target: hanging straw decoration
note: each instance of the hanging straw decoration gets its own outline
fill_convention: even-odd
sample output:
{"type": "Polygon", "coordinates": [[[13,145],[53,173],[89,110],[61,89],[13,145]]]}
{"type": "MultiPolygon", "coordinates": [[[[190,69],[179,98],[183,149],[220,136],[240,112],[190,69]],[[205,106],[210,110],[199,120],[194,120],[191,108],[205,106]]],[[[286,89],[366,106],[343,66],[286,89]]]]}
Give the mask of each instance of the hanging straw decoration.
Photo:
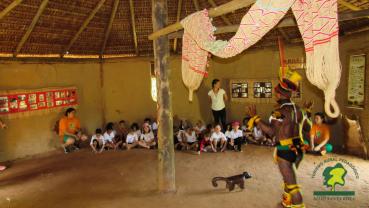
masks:
{"type": "Polygon", "coordinates": [[[341,76],[341,67],[339,57],[338,38],[339,26],[338,28],[337,5],[337,0],[326,0],[322,1],[314,0],[306,0],[302,1],[298,0],[293,4],[292,9],[297,21],[300,32],[304,41],[306,54],[307,77],[310,82],[325,92],[325,111],[329,117],[336,118],[341,114],[337,103],[335,99],[335,91],[339,84],[341,76]],[[331,109],[332,106],[333,112],[331,109]]]}
{"type": "Polygon", "coordinates": [[[193,92],[198,89],[202,82],[204,75],[206,78],[207,74],[206,68],[208,63],[207,59],[208,52],[200,48],[196,43],[194,39],[190,37],[190,34],[185,32],[183,36],[183,40],[182,61],[182,78],[185,85],[189,90],[189,101],[193,101],[193,92]]]}
{"type": "MultiPolygon", "coordinates": [[[[200,74],[205,71],[208,53],[209,52],[219,57],[228,58],[237,55],[251,46],[261,39],[268,31],[275,27],[291,6],[294,13],[304,40],[307,57],[307,74],[309,81],[321,89],[325,92],[325,110],[330,117],[337,117],[339,114],[339,109],[335,99],[335,90],[339,83],[341,71],[340,66],[338,48],[338,39],[337,0],[315,0],[311,1],[299,0],[273,1],[275,0],[258,0],[250,9],[242,19],[240,26],[236,34],[228,41],[216,40],[214,33],[215,30],[211,23],[207,10],[200,11],[192,14],[180,22],[185,29],[183,41],[183,56],[182,73],[185,84],[190,83],[195,73],[200,74]],[[333,108],[333,113],[331,110],[331,105],[333,108]]],[[[190,98],[194,89],[193,85],[190,89],[190,98]]],[[[196,82],[196,86],[201,85],[196,82]]]]}

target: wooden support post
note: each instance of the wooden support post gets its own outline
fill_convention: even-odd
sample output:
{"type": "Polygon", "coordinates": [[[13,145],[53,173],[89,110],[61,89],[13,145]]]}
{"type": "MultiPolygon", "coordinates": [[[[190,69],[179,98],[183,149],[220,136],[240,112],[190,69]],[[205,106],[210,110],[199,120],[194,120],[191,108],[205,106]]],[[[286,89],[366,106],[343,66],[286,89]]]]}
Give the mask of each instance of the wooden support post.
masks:
{"type": "Polygon", "coordinates": [[[49,1],[50,0],[43,0],[39,8],[30,25],[26,32],[23,36],[16,49],[13,55],[15,57],[17,56],[24,44],[26,42],[34,28],[38,21],[40,17],[47,5],[49,1]]]}
{"type": "MultiPolygon", "coordinates": [[[[169,46],[169,40],[167,36],[162,36],[154,41],[154,52],[155,68],[158,86],[158,120],[159,124],[158,133],[158,190],[163,193],[171,192],[175,192],[176,188],[175,183],[175,166],[173,136],[173,131],[172,104],[171,93],[169,85],[170,70],[169,68],[168,59],[170,55],[169,46]]],[[[165,27],[168,22],[168,17],[167,0],[152,0],[152,15],[153,31],[157,31],[165,27]]]]}
{"type": "Polygon", "coordinates": [[[83,32],[95,15],[99,10],[105,2],[107,0],[100,0],[96,7],[93,10],[85,20],[82,25],[78,31],[71,40],[67,47],[62,51],[61,56],[62,58],[65,54],[65,53],[69,51],[71,47],[77,39],[82,32],[83,32]]]}
{"type": "MultiPolygon", "coordinates": [[[[176,21],[179,22],[180,20],[182,8],[182,0],[178,0],[178,5],[177,14],[176,21]]],[[[176,38],[175,37],[173,47],[173,51],[176,52],[177,50],[177,43],[178,39],[176,38]]]]}
{"type": "Polygon", "coordinates": [[[115,0],[114,3],[111,14],[108,25],[106,29],[103,43],[100,53],[100,57],[101,59],[103,55],[105,50],[106,46],[110,33],[115,16],[118,8],[119,2],[121,0],[115,0]]]}
{"type": "MultiPolygon", "coordinates": [[[[228,25],[232,25],[232,24],[228,18],[224,15],[219,16],[221,17],[224,22],[228,25]]],[[[208,0],[209,4],[214,8],[218,7],[217,6],[217,4],[213,1],[215,0],[208,0]]]]}
{"type": "Polygon", "coordinates": [[[200,10],[200,6],[198,0],[193,0],[194,8],[195,6],[196,11],[199,11],[200,10]]]}
{"type": "Polygon", "coordinates": [[[4,10],[0,12],[0,20],[5,16],[13,9],[20,4],[23,0],[14,0],[11,4],[7,6],[4,10]]]}
{"type": "MultiPolygon", "coordinates": [[[[255,0],[233,0],[229,2],[212,9],[209,10],[209,17],[217,17],[242,8],[247,7],[255,3],[255,0]]],[[[153,40],[156,39],[161,36],[177,31],[183,28],[179,21],[177,23],[167,26],[149,35],[149,40],[153,40]]]]}
{"type": "Polygon", "coordinates": [[[106,114],[105,105],[106,107],[105,99],[106,101],[105,97],[104,82],[104,61],[101,57],[100,59],[100,64],[99,62],[100,70],[99,69],[100,76],[100,80],[101,104],[101,111],[102,115],[101,116],[102,121],[102,125],[103,127],[106,123],[106,114]]]}
{"type": "Polygon", "coordinates": [[[135,48],[136,55],[140,54],[139,53],[138,46],[138,42],[136,30],[135,19],[134,5],[133,0],[129,0],[130,7],[131,21],[133,35],[135,48]]]}

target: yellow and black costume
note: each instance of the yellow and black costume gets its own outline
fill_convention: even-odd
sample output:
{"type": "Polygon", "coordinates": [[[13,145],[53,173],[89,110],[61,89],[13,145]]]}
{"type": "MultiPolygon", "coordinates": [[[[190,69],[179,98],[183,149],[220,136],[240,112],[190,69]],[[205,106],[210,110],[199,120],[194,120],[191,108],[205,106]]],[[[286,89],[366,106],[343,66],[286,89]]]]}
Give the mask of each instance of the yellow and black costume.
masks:
{"type": "MultiPolygon", "coordinates": [[[[305,143],[303,138],[304,124],[307,124],[306,120],[308,116],[306,112],[294,103],[291,101],[292,91],[298,89],[298,83],[301,78],[297,72],[288,71],[285,75],[281,75],[280,84],[275,89],[275,93],[279,94],[280,99],[277,101],[279,105],[275,110],[268,123],[261,120],[259,116],[255,115],[249,121],[248,128],[252,129],[256,125],[265,133],[272,137],[275,137],[278,141],[274,156],[277,161],[282,159],[291,163],[298,167],[303,158],[305,151],[308,147],[305,143]]],[[[299,192],[300,185],[294,184],[288,184],[284,183],[284,192],[282,204],[286,207],[305,207],[304,204],[299,204],[295,205],[291,203],[291,196],[299,192]]]]}

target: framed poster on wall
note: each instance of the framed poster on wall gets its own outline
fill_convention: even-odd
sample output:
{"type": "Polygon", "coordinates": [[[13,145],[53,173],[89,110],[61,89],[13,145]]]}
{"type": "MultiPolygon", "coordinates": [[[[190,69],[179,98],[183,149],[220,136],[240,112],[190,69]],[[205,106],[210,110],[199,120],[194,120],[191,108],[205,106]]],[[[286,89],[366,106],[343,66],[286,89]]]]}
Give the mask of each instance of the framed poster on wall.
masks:
{"type": "Polygon", "coordinates": [[[230,92],[231,100],[234,101],[241,101],[249,97],[249,82],[246,80],[238,79],[234,79],[230,81],[230,92]]]}
{"type": "Polygon", "coordinates": [[[248,84],[247,82],[245,83],[233,83],[232,86],[232,98],[247,98],[248,96],[248,84]]]}
{"type": "Polygon", "coordinates": [[[271,81],[256,81],[258,82],[254,82],[253,85],[254,98],[272,98],[273,90],[273,85],[271,81]]]}
{"type": "Polygon", "coordinates": [[[365,76],[366,60],[366,56],[365,54],[362,54],[358,55],[351,55],[349,59],[349,65],[348,88],[347,101],[348,107],[363,108],[364,108],[365,96],[365,76]]]}
{"type": "Polygon", "coordinates": [[[269,103],[273,101],[273,88],[278,84],[278,80],[274,79],[230,79],[230,92],[231,101],[234,102],[260,103],[269,103]]]}
{"type": "Polygon", "coordinates": [[[58,88],[47,88],[31,90],[14,90],[0,91],[0,115],[9,118],[18,118],[33,115],[40,114],[44,114],[52,111],[56,111],[60,108],[66,107],[77,106],[78,105],[77,88],[73,87],[60,87],[58,88]]]}

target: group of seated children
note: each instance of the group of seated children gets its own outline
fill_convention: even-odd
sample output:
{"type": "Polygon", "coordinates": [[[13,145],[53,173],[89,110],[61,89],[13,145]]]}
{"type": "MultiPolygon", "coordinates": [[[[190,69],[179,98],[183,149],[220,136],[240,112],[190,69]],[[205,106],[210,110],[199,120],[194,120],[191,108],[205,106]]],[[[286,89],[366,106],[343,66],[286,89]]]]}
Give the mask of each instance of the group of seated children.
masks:
{"type": "Polygon", "coordinates": [[[120,121],[116,129],[114,129],[114,123],[111,122],[106,125],[105,134],[100,128],[95,130],[95,134],[91,137],[90,145],[94,153],[100,153],[105,150],[111,149],[116,150],[119,148],[129,150],[133,148],[140,147],[148,149],[155,148],[157,143],[156,140],[156,135],[157,127],[156,123],[147,118],[142,126],[142,130],[137,123],[133,123],[130,128],[127,128],[124,120],[120,121]]]}
{"type": "Polygon", "coordinates": [[[222,129],[220,124],[216,124],[214,127],[210,124],[205,127],[200,120],[194,127],[185,121],[181,121],[178,132],[176,133],[175,140],[175,148],[178,150],[191,150],[195,151],[199,154],[202,152],[223,152],[228,149],[240,152],[242,151],[242,146],[245,142],[244,135],[240,129],[240,125],[237,121],[232,123],[232,128],[228,128],[223,134],[222,129]]]}
{"type": "MultiPolygon", "coordinates": [[[[241,152],[243,144],[248,143],[271,146],[276,146],[275,138],[271,138],[264,134],[258,127],[254,127],[251,131],[247,128],[247,124],[250,118],[246,116],[243,121],[240,129],[240,123],[236,121],[227,125],[223,132],[220,124],[214,126],[209,123],[206,127],[202,121],[198,121],[193,127],[187,120],[181,120],[177,130],[175,127],[175,149],[180,150],[191,150],[196,151],[200,154],[202,152],[223,152],[227,149],[241,152]]],[[[130,128],[126,128],[126,123],[122,120],[114,130],[114,123],[108,123],[104,135],[101,129],[97,129],[90,142],[91,147],[95,153],[99,153],[106,149],[112,149],[116,150],[119,148],[129,150],[138,147],[149,149],[155,148],[157,144],[157,140],[156,136],[157,130],[157,124],[148,119],[145,119],[141,129],[137,123],[133,123],[130,128]]],[[[314,124],[311,129],[310,134],[310,147],[312,152],[317,152],[323,155],[332,150],[332,145],[328,144],[329,136],[329,127],[323,123],[324,117],[324,113],[316,113],[314,119],[314,124]]]]}

